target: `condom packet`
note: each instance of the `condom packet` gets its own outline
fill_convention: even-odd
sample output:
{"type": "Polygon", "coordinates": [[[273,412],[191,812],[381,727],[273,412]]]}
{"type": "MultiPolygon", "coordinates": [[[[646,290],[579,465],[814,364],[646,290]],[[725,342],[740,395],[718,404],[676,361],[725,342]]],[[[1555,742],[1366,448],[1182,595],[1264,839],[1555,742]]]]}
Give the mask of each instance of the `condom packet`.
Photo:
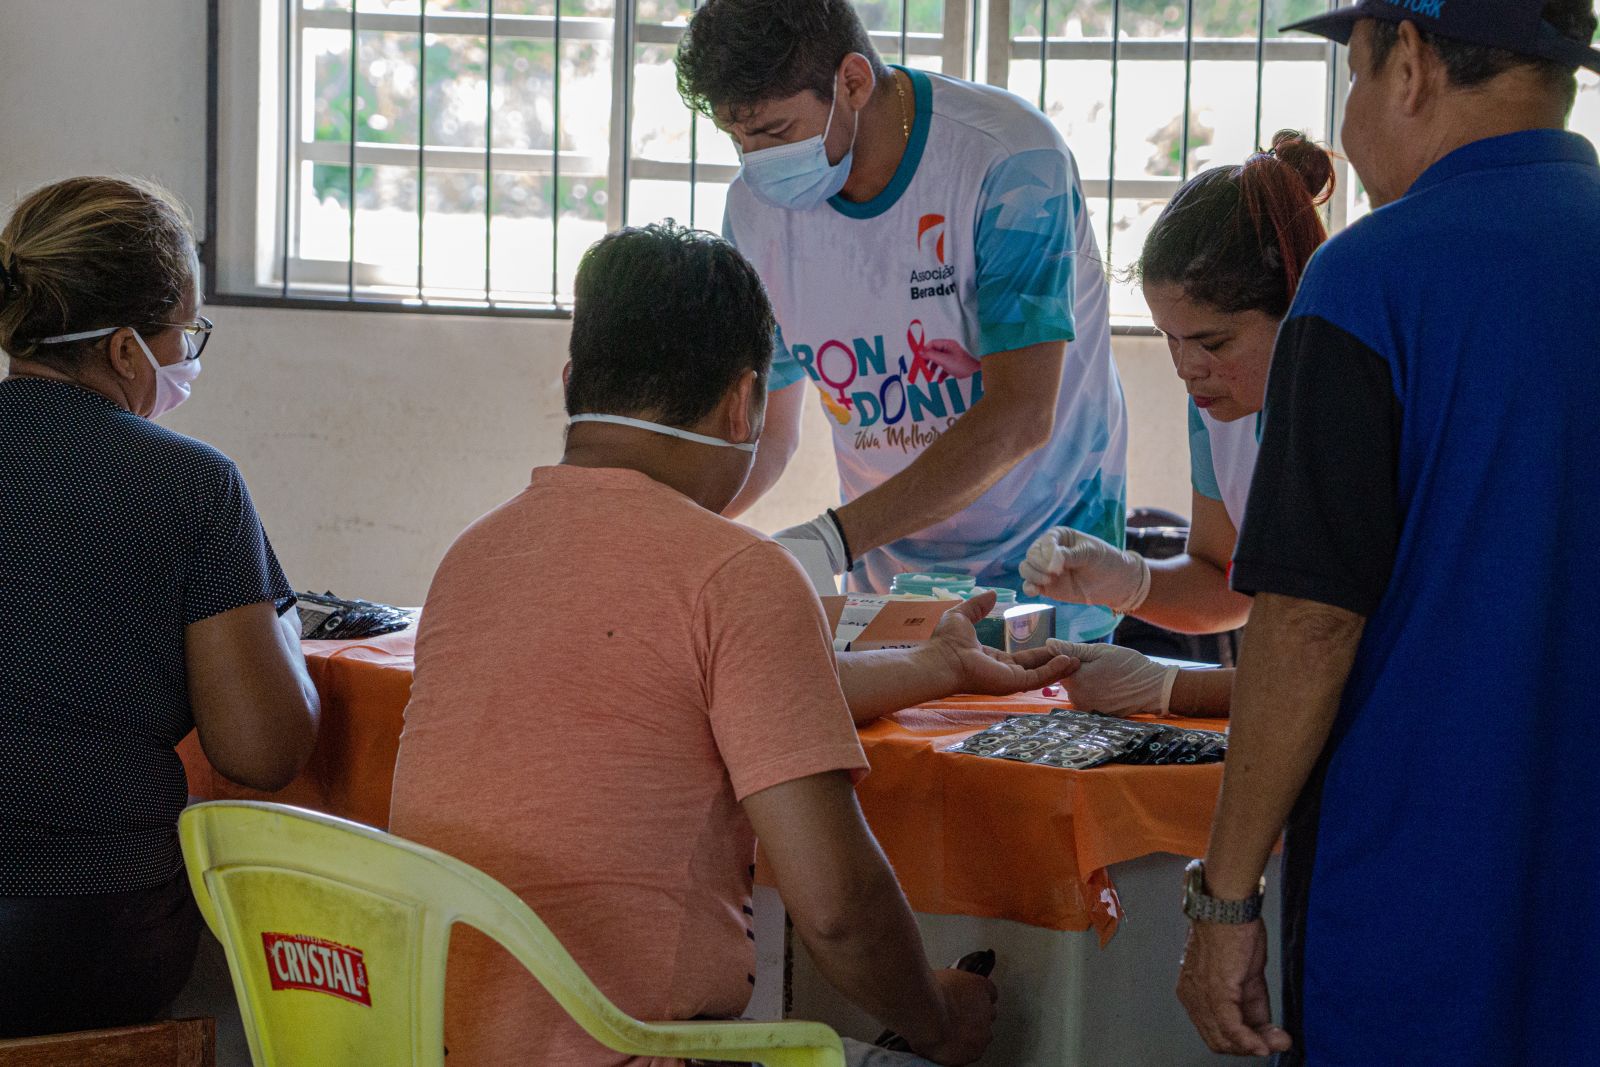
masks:
{"type": "Polygon", "coordinates": [[[342,599],[329,592],[322,594],[297,591],[296,596],[301,625],[301,640],[336,640],[366,638],[403,630],[415,621],[417,612],[358,599],[342,599]]]}
{"type": "Polygon", "coordinates": [[[1195,764],[1221,761],[1226,753],[1226,735],[1211,731],[1185,729],[1158,723],[1132,721],[1111,716],[1068,709],[1056,709],[1046,714],[1032,714],[1009,717],[951,747],[948,751],[1082,771],[1109,763],[1144,765],[1195,764]]]}
{"type": "Polygon", "coordinates": [[[1214,731],[1169,727],[1165,727],[1121,758],[1120,762],[1139,765],[1158,765],[1215,762],[1226,749],[1226,735],[1214,731]]]}

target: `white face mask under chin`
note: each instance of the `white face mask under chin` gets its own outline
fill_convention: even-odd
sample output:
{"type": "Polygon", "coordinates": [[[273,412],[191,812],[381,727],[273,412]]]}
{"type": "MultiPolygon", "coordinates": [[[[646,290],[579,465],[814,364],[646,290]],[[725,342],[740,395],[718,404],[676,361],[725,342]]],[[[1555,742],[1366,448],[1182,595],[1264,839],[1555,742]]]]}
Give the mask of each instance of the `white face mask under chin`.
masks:
{"type": "MultiPolygon", "coordinates": [[[[156,395],[153,408],[147,417],[156,418],[173,410],[190,397],[193,383],[201,371],[200,359],[185,359],[173,364],[163,366],[155,358],[140,333],[135,329],[134,334],[137,343],[155,373],[156,395]]],[[[112,327],[103,329],[43,338],[37,343],[49,344],[91,339],[112,334],[123,327],[112,327]]],[[[182,333],[186,357],[192,343],[187,333],[182,333]]]]}
{"type": "Polygon", "coordinates": [[[603,414],[583,414],[570,417],[570,424],[589,422],[615,424],[643,430],[704,445],[731,448],[754,454],[757,450],[757,442],[737,443],[647,421],[622,416],[603,414]]]}

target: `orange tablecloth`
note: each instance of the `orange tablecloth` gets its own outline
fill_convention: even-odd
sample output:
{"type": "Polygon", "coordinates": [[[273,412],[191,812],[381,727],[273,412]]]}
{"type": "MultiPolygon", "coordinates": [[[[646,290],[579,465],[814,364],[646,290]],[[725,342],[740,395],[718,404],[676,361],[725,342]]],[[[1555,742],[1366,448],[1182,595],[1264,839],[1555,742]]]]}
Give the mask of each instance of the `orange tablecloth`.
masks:
{"type": "Polygon", "coordinates": [[[363,641],[310,641],[303,644],[310,672],[323,702],[318,742],[305,771],[285,789],[269,794],[239,786],[216,772],[205,758],[193,733],[179,747],[192,795],[210,799],[267,799],[305,807],[380,827],[387,826],[391,788],[404,709],[409,699],[413,669],[414,631],[410,630],[363,641]]]}
{"type": "MultiPolygon", "coordinates": [[[[1107,867],[1161,851],[1199,857],[1204,851],[1222,772],[1221,764],[1178,767],[1108,766],[1080,772],[946,752],[946,748],[1011,714],[1063,707],[1063,701],[1034,694],[1003,698],[955,697],[909,709],[862,729],[861,738],[873,769],[857,789],[865,815],[890,858],[913,907],[921,912],[1010,919],[1057,930],[1096,929],[1105,942],[1122,915],[1107,867]]],[[[1222,727],[1203,720],[1185,725],[1222,727]]]]}
{"type": "MultiPolygon", "coordinates": [[[[894,866],[913,908],[920,912],[1009,919],[1056,930],[1095,930],[1106,940],[1122,916],[1107,867],[1155,852],[1202,855],[1221,776],[1221,765],[1182,767],[1105,767],[1079,772],[948,753],[950,745],[1012,713],[1047,710],[1063,702],[1035,694],[1005,698],[956,697],[906,710],[863,729],[861,739],[873,769],[857,790],[865,815],[894,866]]],[[[180,748],[193,794],[208,798],[258,798],[297,804],[381,827],[387,824],[393,769],[412,673],[412,631],[360,642],[307,642],[305,653],[324,705],[318,745],[305,772],[285,790],[269,795],[236,786],[210,768],[192,735],[180,748]]]]}

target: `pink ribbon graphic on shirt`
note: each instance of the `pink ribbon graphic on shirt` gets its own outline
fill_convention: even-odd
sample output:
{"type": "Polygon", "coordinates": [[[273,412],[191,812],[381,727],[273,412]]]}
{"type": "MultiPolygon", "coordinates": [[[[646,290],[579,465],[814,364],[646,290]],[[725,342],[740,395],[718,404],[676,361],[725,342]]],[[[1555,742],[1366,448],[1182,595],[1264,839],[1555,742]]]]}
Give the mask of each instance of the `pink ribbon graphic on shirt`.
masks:
{"type": "Polygon", "coordinates": [[[916,382],[920,374],[931,383],[941,381],[948,377],[948,372],[931,361],[927,355],[925,327],[920,319],[916,319],[911,322],[907,332],[907,344],[913,358],[910,368],[906,375],[907,382],[916,382]]]}
{"type": "Polygon", "coordinates": [[[907,341],[913,360],[908,370],[904,357],[900,358],[900,366],[907,382],[915,382],[920,374],[931,383],[941,382],[949,378],[965,379],[974,376],[981,368],[981,364],[959,341],[952,338],[936,339],[930,342],[926,340],[925,329],[921,320],[912,320],[907,332],[907,341]]]}

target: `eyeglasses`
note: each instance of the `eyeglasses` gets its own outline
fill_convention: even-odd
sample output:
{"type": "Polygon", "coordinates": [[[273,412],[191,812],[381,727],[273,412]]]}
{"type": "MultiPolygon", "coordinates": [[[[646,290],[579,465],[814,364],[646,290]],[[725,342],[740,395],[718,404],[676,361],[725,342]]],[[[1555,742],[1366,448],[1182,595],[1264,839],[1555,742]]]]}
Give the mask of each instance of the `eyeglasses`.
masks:
{"type": "Polygon", "coordinates": [[[198,359],[215,327],[213,322],[204,316],[199,316],[193,321],[181,323],[163,322],[153,322],[149,324],[180,329],[194,342],[185,360],[198,359]]]}

